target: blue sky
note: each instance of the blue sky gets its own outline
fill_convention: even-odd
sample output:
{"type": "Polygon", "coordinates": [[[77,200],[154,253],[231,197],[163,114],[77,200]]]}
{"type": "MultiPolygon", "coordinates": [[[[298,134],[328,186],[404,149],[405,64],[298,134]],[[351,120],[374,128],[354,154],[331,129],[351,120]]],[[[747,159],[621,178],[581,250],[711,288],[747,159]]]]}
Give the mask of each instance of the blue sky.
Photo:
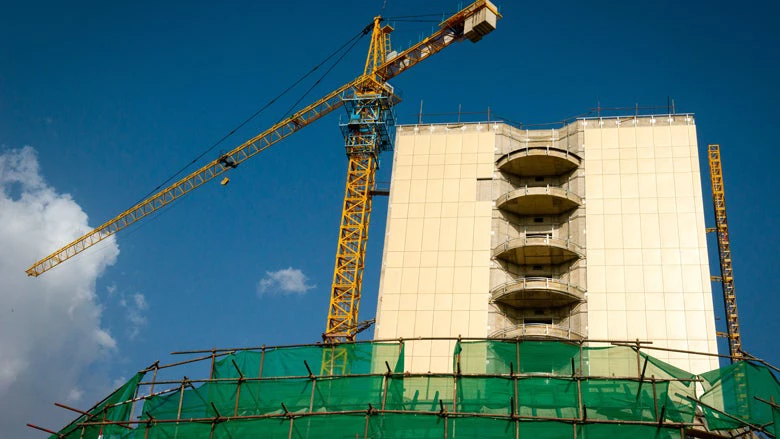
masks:
{"type": "MultiPolygon", "coordinates": [[[[0,5],[0,155],[6,156],[4,198],[14,209],[37,196],[63,202],[45,218],[50,227],[9,228],[6,249],[0,292],[22,308],[0,309],[4,334],[38,320],[33,329],[24,330],[10,351],[8,336],[0,340],[0,351],[17,353],[25,362],[0,374],[0,394],[18,396],[43,374],[68,385],[52,386],[14,413],[23,420],[57,427],[62,416],[48,414],[51,402],[69,399],[83,408],[99,397],[116,381],[178,349],[315,342],[324,329],[346,166],[337,112],[261,154],[232,173],[230,186],[206,185],[160,215],[122,233],[77,270],[65,263],[54,280],[25,279],[22,270],[54,247],[44,235],[63,217],[77,227],[101,224],[140,199],[371,22],[371,17],[452,13],[458,1],[350,0],[339,2],[239,2],[19,3],[0,5]],[[49,352],[53,331],[67,331],[75,310],[84,311],[79,328],[92,342],[86,347],[74,337],[72,350],[49,352]],[[51,373],[52,364],[73,363],[67,378],[51,373]],[[276,293],[279,280],[297,283],[293,292],[276,293]],[[81,291],[79,302],[56,290],[58,286],[81,291]],[[27,171],[8,179],[11,162],[27,171]],[[80,348],[83,360],[72,362],[80,348]],[[52,314],[36,315],[43,306],[52,314]]],[[[526,123],[554,122],[602,106],[666,105],[671,96],[678,111],[696,113],[701,157],[708,143],[721,143],[744,348],[779,365],[776,336],[780,331],[776,313],[780,303],[772,282],[780,236],[773,227],[779,210],[771,195],[777,186],[771,169],[780,157],[772,139],[779,109],[776,4],[768,2],[744,9],[725,2],[524,2],[498,1],[504,16],[497,31],[476,44],[456,44],[391,81],[404,100],[396,109],[399,123],[414,122],[421,99],[426,113],[479,112],[490,107],[493,115],[526,123]]],[[[386,202],[375,202],[361,317],[374,316],[386,202]]],[[[303,102],[311,102],[361,73],[368,41],[364,38],[303,102]]],[[[295,90],[252,121],[207,157],[228,149],[276,122],[309,86],[295,90]]],[[[392,42],[402,50],[433,31],[434,22],[397,22],[392,42]]],[[[708,225],[712,225],[709,191],[704,189],[708,225]]],[[[389,153],[379,179],[389,181],[389,153]]],[[[3,430],[18,427],[6,418],[0,421],[3,430]]],[[[702,162],[705,189],[709,186],[706,163],[702,162]]],[[[713,301],[723,307],[718,290],[713,301]]]]}

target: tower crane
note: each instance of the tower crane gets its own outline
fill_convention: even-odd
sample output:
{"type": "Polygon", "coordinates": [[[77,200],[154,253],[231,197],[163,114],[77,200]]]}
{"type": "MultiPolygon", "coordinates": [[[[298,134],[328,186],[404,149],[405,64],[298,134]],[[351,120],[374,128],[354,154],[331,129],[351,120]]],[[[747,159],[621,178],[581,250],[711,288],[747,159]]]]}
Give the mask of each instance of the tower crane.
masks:
{"type": "Polygon", "coordinates": [[[411,47],[399,53],[391,52],[389,34],[394,30],[378,15],[363,32],[371,32],[371,40],[363,72],[360,76],[338,88],[174,183],[162,189],[89,232],[32,265],[26,272],[29,276],[38,276],[168,205],[217,177],[235,168],[252,157],[342,106],[346,107],[349,117],[348,122],[342,125],[348,162],[346,183],[326,329],[323,335],[324,341],[332,343],[354,340],[355,334],[366,326],[357,323],[372,200],[379,153],[392,149],[391,130],[394,120],[391,108],[400,101],[388,81],[451,44],[466,39],[476,42],[495,29],[497,21],[501,16],[495,5],[488,0],[477,0],[440,23],[438,30],[411,47]]]}
{"type": "Polygon", "coordinates": [[[709,144],[708,149],[708,155],[716,226],[713,230],[717,236],[717,238],[721,276],[713,276],[713,280],[720,281],[722,285],[727,329],[726,337],[728,340],[731,362],[743,359],[742,347],[733,275],[732,259],[726,212],[725,195],[719,144],[709,144]]]}

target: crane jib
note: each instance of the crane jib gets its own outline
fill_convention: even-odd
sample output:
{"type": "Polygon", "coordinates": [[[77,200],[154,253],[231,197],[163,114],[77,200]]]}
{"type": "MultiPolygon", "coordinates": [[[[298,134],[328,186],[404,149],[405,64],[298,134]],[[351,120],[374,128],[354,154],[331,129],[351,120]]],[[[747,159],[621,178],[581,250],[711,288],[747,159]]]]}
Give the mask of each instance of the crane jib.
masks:
{"type": "Polygon", "coordinates": [[[267,130],[207,164],[175,183],[161,190],[93,230],[73,241],[32,265],[26,272],[29,276],[36,277],[157,211],[278,142],[343,105],[344,100],[365,92],[381,92],[390,95],[390,106],[400,101],[385,82],[455,42],[467,38],[473,42],[495,29],[495,23],[501,16],[489,0],[478,0],[455,14],[440,24],[439,30],[408,49],[399,53],[384,53],[385,58],[375,64],[372,72],[365,74],[335,90],[289,117],[279,122],[267,130]]]}

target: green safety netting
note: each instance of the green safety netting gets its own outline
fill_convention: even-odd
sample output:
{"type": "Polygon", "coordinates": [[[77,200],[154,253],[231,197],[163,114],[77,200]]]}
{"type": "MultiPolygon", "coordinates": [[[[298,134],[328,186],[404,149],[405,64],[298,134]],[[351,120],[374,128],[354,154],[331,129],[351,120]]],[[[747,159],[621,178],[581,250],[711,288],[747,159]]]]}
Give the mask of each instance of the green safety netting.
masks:
{"type": "MultiPolygon", "coordinates": [[[[213,364],[212,379],[185,381],[178,387],[146,398],[134,408],[137,422],[130,428],[123,425],[79,427],[90,420],[131,421],[131,402],[143,374],[139,374],[101,403],[60,432],[66,438],[136,439],[171,438],[237,438],[250,436],[268,438],[494,438],[517,437],[548,438],[629,437],[633,438],[680,438],[680,425],[694,422],[697,377],[627,346],[587,347],[562,341],[458,341],[453,354],[453,374],[403,374],[403,343],[366,343],[340,346],[313,346],[241,351],[224,356],[213,364]]],[[[710,429],[733,429],[749,424],[763,426],[773,435],[778,411],[752,397],[780,401],[780,386],[770,370],[750,363],[740,363],[701,375],[705,391],[701,398],[710,429]]]]}
{"type": "MultiPolygon", "coordinates": [[[[695,412],[695,404],[685,396],[695,398],[695,375],[625,346],[587,347],[565,342],[533,341],[490,341],[461,341],[455,346],[454,369],[465,374],[503,374],[515,373],[540,375],[518,379],[517,386],[518,413],[539,416],[577,418],[580,391],[587,415],[593,419],[651,421],[659,418],[662,411],[664,420],[676,422],[692,422],[695,412]],[[644,380],[626,380],[625,377],[639,377],[644,369],[644,380]],[[576,376],[584,377],[578,390],[576,376]]],[[[500,395],[504,408],[516,390],[507,383],[481,384],[492,386],[494,395],[500,395]]],[[[478,382],[483,383],[486,378],[477,378],[478,382]]]]}
{"type": "Polygon", "coordinates": [[[242,374],[246,377],[284,377],[309,375],[309,370],[316,375],[334,375],[367,374],[378,369],[383,372],[386,370],[386,361],[393,372],[402,372],[404,364],[402,350],[404,344],[394,343],[360,343],[334,346],[309,346],[270,348],[259,351],[240,351],[227,356],[214,363],[213,378],[239,378],[242,374]]]}
{"type": "Polygon", "coordinates": [[[359,438],[382,439],[440,439],[445,437],[455,439],[502,439],[515,437],[541,439],[589,438],[676,439],[681,438],[680,429],[640,425],[595,424],[578,425],[564,422],[546,421],[533,421],[518,423],[509,420],[477,417],[444,417],[428,414],[337,415],[309,416],[298,418],[232,420],[215,424],[191,422],[160,424],[148,429],[141,428],[121,436],[111,436],[117,439],[169,439],[173,438],[190,439],[233,439],[253,437],[268,439],[305,439],[309,438],[350,439],[359,438]]]}
{"type": "MultiPolygon", "coordinates": [[[[108,421],[112,422],[125,421],[130,419],[132,407],[132,400],[135,396],[138,384],[146,373],[139,372],[131,379],[90,410],[86,414],[79,417],[59,432],[59,437],[71,439],[96,439],[100,437],[107,439],[115,437],[121,437],[132,431],[128,425],[118,425],[114,424],[84,427],[79,426],[80,423],[108,421]]],[[[52,434],[51,438],[57,438],[58,436],[52,434]]]]}
{"type": "Polygon", "coordinates": [[[144,411],[156,419],[176,419],[179,412],[181,418],[194,419],[218,416],[248,416],[269,414],[300,413],[346,411],[367,409],[369,403],[376,407],[381,406],[382,399],[383,377],[371,376],[367,377],[338,377],[313,380],[307,379],[284,379],[277,381],[251,381],[241,382],[233,381],[204,383],[198,387],[192,387],[185,390],[147,399],[144,404],[144,411]]]}
{"type": "Polygon", "coordinates": [[[674,378],[679,381],[666,381],[667,390],[665,398],[659,400],[664,402],[662,406],[665,411],[665,419],[677,422],[692,422],[695,415],[696,408],[696,404],[693,400],[696,396],[696,382],[697,376],[648,355],[642,354],[643,369],[645,369],[645,376],[654,379],[674,378]],[[647,367],[644,366],[646,361],[647,367]]]}
{"type": "Polygon", "coordinates": [[[710,407],[702,407],[707,421],[708,427],[713,430],[733,429],[743,427],[746,423],[762,427],[766,425],[766,429],[772,434],[776,434],[777,430],[778,409],[771,404],[780,402],[780,384],[777,379],[767,367],[746,362],[738,362],[729,366],[702,374],[704,392],[700,399],[705,404],[710,407]],[[764,402],[756,398],[762,398],[764,402]]]}

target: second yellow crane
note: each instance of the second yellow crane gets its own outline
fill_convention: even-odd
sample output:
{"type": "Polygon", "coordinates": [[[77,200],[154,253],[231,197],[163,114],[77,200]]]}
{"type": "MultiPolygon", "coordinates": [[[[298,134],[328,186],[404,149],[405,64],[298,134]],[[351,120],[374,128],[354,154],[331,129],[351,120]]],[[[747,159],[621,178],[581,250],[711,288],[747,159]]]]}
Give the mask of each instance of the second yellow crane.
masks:
{"type": "Polygon", "coordinates": [[[722,283],[727,330],[726,337],[728,341],[730,354],[732,362],[743,359],[741,338],[734,284],[731,250],[726,211],[725,196],[720,150],[720,146],[716,144],[709,144],[708,149],[708,154],[716,228],[712,231],[716,232],[721,275],[712,278],[722,283]]]}

